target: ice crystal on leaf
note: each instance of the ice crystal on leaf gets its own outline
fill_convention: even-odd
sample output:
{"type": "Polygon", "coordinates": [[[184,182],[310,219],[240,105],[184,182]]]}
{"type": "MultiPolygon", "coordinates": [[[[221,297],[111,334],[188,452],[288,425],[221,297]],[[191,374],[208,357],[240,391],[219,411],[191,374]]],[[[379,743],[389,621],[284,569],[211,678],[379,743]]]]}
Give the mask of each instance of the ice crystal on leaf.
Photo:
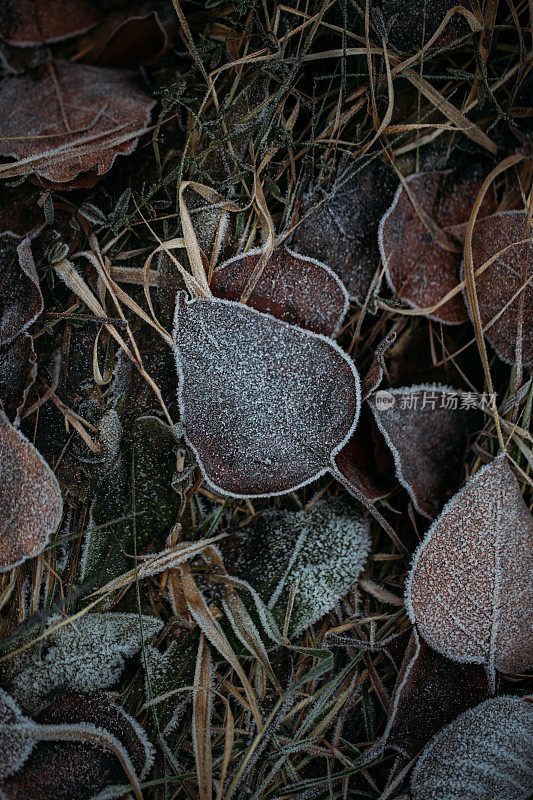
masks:
{"type": "MultiPolygon", "coordinates": [[[[302,256],[285,249],[278,249],[269,259],[246,304],[259,311],[269,313],[278,319],[324,335],[333,337],[337,334],[348,307],[348,295],[340,279],[324,264],[306,256],[302,256]]],[[[230,259],[215,269],[210,286],[213,295],[229,300],[239,300],[261,256],[262,250],[254,250],[230,259]]]]}
{"type": "MultiPolygon", "coordinates": [[[[389,284],[398,297],[416,308],[428,308],[438,303],[446,294],[457,286],[461,254],[451,246],[453,242],[442,241],[449,227],[467,221],[482,184],[482,180],[469,174],[458,175],[450,171],[422,173],[410,176],[406,181],[407,190],[401,183],[391,206],[381,221],[379,231],[379,245],[389,284]]],[[[467,320],[467,312],[460,292],[430,315],[444,323],[459,323],[467,320]]],[[[487,195],[480,210],[480,215],[487,215],[496,209],[495,195],[493,191],[487,195]]]]}
{"type": "Polygon", "coordinates": [[[533,743],[533,705],[525,699],[508,695],[490,699],[465,712],[437,734],[427,746],[418,760],[412,775],[411,786],[413,800],[528,800],[533,792],[533,771],[531,767],[531,751],[533,743]]]}
{"type": "Polygon", "coordinates": [[[64,188],[94,185],[99,176],[111,169],[117,155],[131,153],[135,148],[138,138],[147,129],[154,100],[138,87],[129,73],[63,61],[55,61],[49,66],[40,66],[21,75],[8,76],[0,85],[0,154],[26,163],[24,172],[32,169],[40,176],[64,188]],[[55,72],[53,80],[49,69],[55,72]]]}
{"type": "Polygon", "coordinates": [[[358,419],[360,403],[359,379],[353,363],[332,341],[322,336],[288,324],[238,303],[217,299],[186,302],[180,294],[177,304],[174,335],[179,379],[179,401],[187,441],[194,451],[205,478],[216,489],[231,496],[266,496],[285,493],[308,483],[334,467],[332,458],[350,437],[358,419]]]}
{"type": "Polygon", "coordinates": [[[84,32],[97,24],[101,16],[93,4],[85,0],[69,0],[67,14],[63,0],[3,0],[0,18],[0,35],[11,45],[27,47],[64,40],[84,32]]]}
{"type": "Polygon", "coordinates": [[[270,510],[257,514],[248,525],[221,541],[218,546],[228,572],[250,584],[273,613],[279,625],[283,626],[291,592],[294,600],[289,627],[289,635],[296,635],[319,619],[330,610],[357,580],[364,566],[370,547],[369,523],[355,503],[329,498],[316,503],[311,509],[295,512],[270,510]]]}
{"type": "Polygon", "coordinates": [[[35,740],[31,733],[34,724],[31,720],[24,716],[14,700],[4,690],[0,689],[0,780],[2,780],[20,768],[29,756],[35,744],[35,740]]]}
{"type": "Polygon", "coordinates": [[[0,346],[4,346],[10,343],[39,316],[43,308],[43,301],[29,240],[20,238],[8,233],[0,234],[0,267],[1,271],[0,298],[0,346]]]}
{"type": "MultiPolygon", "coordinates": [[[[8,659],[5,664],[5,678],[12,694],[24,709],[34,712],[40,709],[52,691],[62,687],[82,691],[88,691],[98,688],[108,688],[114,684],[122,672],[125,660],[139,651],[144,640],[148,640],[161,629],[162,623],[156,618],[143,616],[141,621],[135,613],[88,613],[73,623],[65,625],[46,636],[44,644],[34,646],[8,659]]],[[[48,628],[52,628],[61,620],[54,618],[48,621],[48,628]]]]}
{"type": "Polygon", "coordinates": [[[458,486],[469,437],[478,428],[480,421],[479,416],[473,408],[461,408],[459,392],[451,387],[435,385],[415,385],[415,386],[390,389],[389,393],[395,402],[387,409],[378,409],[375,398],[369,397],[369,402],[377,424],[394,457],[397,476],[400,482],[409,493],[417,510],[426,517],[433,519],[458,486]]]}
{"type": "Polygon", "coordinates": [[[7,570],[42,551],[48,541],[50,536],[57,528],[61,519],[63,506],[60,488],[54,474],[34,446],[18,431],[12,426],[4,412],[0,406],[0,572],[7,570]]]}
{"type": "MultiPolygon", "coordinates": [[[[505,211],[476,221],[472,238],[472,255],[474,270],[478,269],[496,255],[501,254],[475,278],[475,283],[480,315],[485,337],[504,361],[514,364],[516,357],[518,322],[522,315],[521,337],[522,363],[528,365],[533,363],[533,287],[532,283],[533,269],[533,229],[528,223],[526,211],[505,211]]],[[[463,225],[453,229],[453,233],[464,241],[467,226],[463,225]]],[[[464,263],[461,275],[464,280],[464,263]]]]}
{"type": "Polygon", "coordinates": [[[519,672],[533,665],[533,641],[531,637],[531,609],[533,605],[533,521],[521,495],[518,483],[502,455],[478,472],[448,504],[432,526],[415,554],[406,589],[406,604],[411,621],[416,624],[421,635],[431,647],[455,661],[485,664],[494,683],[494,668],[507,673],[519,672]]]}
{"type": "Polygon", "coordinates": [[[15,426],[19,423],[22,410],[25,404],[28,393],[36,379],[37,371],[36,355],[33,345],[33,339],[28,333],[22,332],[9,344],[0,348],[0,403],[3,407],[6,414],[15,426]]]}

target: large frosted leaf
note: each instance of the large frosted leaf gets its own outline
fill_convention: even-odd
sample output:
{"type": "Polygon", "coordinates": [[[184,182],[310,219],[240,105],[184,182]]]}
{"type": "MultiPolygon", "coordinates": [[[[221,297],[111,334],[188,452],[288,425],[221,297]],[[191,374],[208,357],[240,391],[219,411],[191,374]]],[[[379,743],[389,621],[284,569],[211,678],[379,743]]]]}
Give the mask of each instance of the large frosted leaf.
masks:
{"type": "Polygon", "coordinates": [[[21,162],[20,174],[33,171],[38,175],[65,188],[93,185],[98,177],[110,169],[117,155],[132,153],[140,135],[147,129],[154,100],[139,88],[129,73],[65,61],[56,61],[51,64],[5,78],[0,87],[0,155],[12,157],[21,162]]]}
{"type": "Polygon", "coordinates": [[[228,573],[248,582],[257,592],[282,628],[292,590],[295,597],[290,619],[289,632],[293,636],[311,625],[329,611],[357,580],[363,569],[370,547],[369,523],[355,503],[329,498],[319,502],[310,509],[296,512],[270,510],[257,514],[250,523],[221,541],[218,546],[228,573]]]}
{"type": "Polygon", "coordinates": [[[234,496],[265,496],[285,493],[306,484],[334,467],[331,459],[350,437],[358,418],[360,403],[359,377],[351,360],[329,339],[283,322],[238,303],[224,300],[201,300],[185,302],[182,294],[178,300],[174,333],[179,381],[179,402],[187,439],[209,484],[221,492],[234,496]]]}
{"type": "Polygon", "coordinates": [[[11,424],[0,406],[0,572],[7,570],[42,551],[49,539],[60,523],[63,507],[60,487],[54,474],[34,446],[18,431],[11,424]]]}
{"type": "MultiPolygon", "coordinates": [[[[501,253],[475,280],[479,311],[486,338],[503,360],[509,363],[515,363],[519,320],[522,315],[522,364],[533,364],[533,236],[526,211],[505,211],[476,221],[472,239],[472,256],[475,271],[497,254],[501,253]]],[[[454,234],[464,241],[467,226],[463,225],[453,230],[454,234]]]]}
{"type": "MultiPolygon", "coordinates": [[[[396,296],[415,308],[425,308],[435,305],[458,284],[461,254],[438,239],[439,233],[430,226],[437,226],[445,235],[449,227],[467,221],[483,181],[469,173],[445,171],[423,173],[410,176],[406,182],[407,189],[401,183],[391,206],[381,221],[379,231],[379,243],[388,281],[396,296]]],[[[459,323],[467,320],[466,308],[460,293],[434,312],[432,318],[448,323],[459,323]]],[[[491,214],[496,205],[494,193],[488,193],[480,210],[481,215],[491,214]]]]}
{"type": "Polygon", "coordinates": [[[435,385],[416,385],[388,390],[384,399],[393,403],[387,408],[379,407],[379,394],[368,399],[378,427],[394,456],[397,478],[409,493],[417,510],[430,519],[435,518],[444,504],[452,495],[459,485],[469,438],[480,425],[479,415],[474,408],[461,408],[461,394],[451,387],[435,385]]]}
{"type": "Polygon", "coordinates": [[[0,34],[9,44],[26,47],[64,40],[84,32],[97,24],[101,16],[95,5],[87,0],[69,0],[68,10],[62,0],[3,0],[1,5],[0,24],[0,34]]]}
{"type": "Polygon", "coordinates": [[[490,699],[472,709],[468,710],[439,732],[427,746],[416,765],[411,780],[412,800],[527,800],[533,794],[533,771],[531,767],[531,754],[533,743],[533,705],[525,699],[509,696],[490,699]]]}
{"type": "Polygon", "coordinates": [[[533,665],[533,642],[530,629],[530,612],[533,602],[533,521],[520,492],[519,486],[504,457],[500,456],[476,474],[448,504],[431,528],[415,554],[406,589],[406,604],[410,618],[428,644],[450,659],[465,663],[481,663],[487,665],[490,677],[494,678],[494,668],[507,673],[519,672],[533,665]]]}
{"type": "MultiPolygon", "coordinates": [[[[327,336],[336,336],[348,307],[348,295],[340,279],[324,264],[312,258],[302,256],[285,249],[278,249],[268,260],[247,304],[259,311],[270,313],[276,318],[327,336]]],[[[215,296],[230,300],[239,300],[262,254],[262,250],[257,249],[230,259],[216,268],[213,274],[210,287],[215,296]]]]}
{"type": "MultiPolygon", "coordinates": [[[[120,676],[126,659],[138,652],[143,642],[156,634],[163,625],[157,618],[142,616],[142,622],[136,613],[87,613],[72,624],[65,625],[47,636],[43,645],[36,645],[11,657],[5,662],[3,680],[9,685],[11,693],[23,708],[33,712],[40,709],[51,692],[59,688],[87,691],[112,686],[120,676]]],[[[56,626],[60,618],[52,618],[47,627],[56,626]]]]}

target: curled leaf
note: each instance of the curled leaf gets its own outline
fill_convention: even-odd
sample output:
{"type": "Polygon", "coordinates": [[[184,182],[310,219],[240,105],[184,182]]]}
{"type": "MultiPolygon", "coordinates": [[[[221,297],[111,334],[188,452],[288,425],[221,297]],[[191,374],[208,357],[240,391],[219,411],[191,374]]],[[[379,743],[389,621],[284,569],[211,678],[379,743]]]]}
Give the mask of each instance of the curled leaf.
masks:
{"type": "Polygon", "coordinates": [[[33,339],[28,333],[22,332],[9,344],[0,348],[0,406],[3,406],[5,413],[14,425],[18,425],[20,421],[20,416],[30,390],[36,378],[37,372],[36,355],[33,346],[33,339]]]}
{"type": "Polygon", "coordinates": [[[174,336],[179,380],[179,401],[187,441],[195,453],[205,478],[217,491],[234,496],[267,496],[285,493],[308,483],[334,467],[332,459],[350,437],[358,420],[360,401],[359,378],[352,362],[332,341],[322,336],[288,324],[235,302],[223,300],[201,300],[186,302],[181,295],[178,299],[174,336]]]}
{"type": "MultiPolygon", "coordinates": [[[[125,659],[133,656],[141,648],[143,640],[148,640],[160,630],[162,625],[158,619],[147,616],[140,618],[135,613],[87,613],[72,624],[64,625],[46,636],[44,650],[37,645],[22,651],[11,657],[4,664],[4,680],[8,683],[12,695],[23,708],[31,712],[39,711],[52,691],[62,688],[84,691],[111,687],[119,678],[124,666],[125,659]]],[[[54,616],[48,623],[47,628],[54,628],[60,620],[54,616]]]]}
{"type": "Polygon", "coordinates": [[[476,705],[489,697],[489,687],[486,673],[482,665],[457,664],[431,648],[420,637],[414,628],[407,648],[391,702],[388,722],[384,737],[387,746],[398,750],[410,758],[417,756],[428,741],[442,727],[468,708],[476,705]]]}
{"type": "Polygon", "coordinates": [[[1,797],[12,800],[23,797],[27,800],[42,800],[48,798],[67,800],[90,800],[106,788],[120,784],[125,794],[129,788],[126,784],[129,780],[137,798],[141,797],[138,783],[150,772],[154,757],[153,749],[140,725],[119,706],[99,692],[84,693],[72,692],[61,695],[32,721],[28,720],[27,736],[31,736],[32,753],[19,770],[0,784],[1,797]]]}
{"type": "Polygon", "coordinates": [[[465,712],[437,734],[427,746],[418,761],[412,774],[411,785],[413,800],[510,800],[526,800],[533,794],[533,772],[530,765],[531,743],[531,732],[533,724],[533,706],[528,700],[510,696],[503,696],[492,698],[465,712]]]}
{"type": "Polygon", "coordinates": [[[19,168],[11,167],[11,174],[24,174],[32,172],[64,189],[93,185],[99,177],[110,169],[117,155],[130,153],[135,149],[139,136],[147,129],[154,100],[143,92],[127,72],[55,60],[49,67],[42,66],[24,74],[7,77],[0,86],[0,155],[16,158],[19,168]]]}
{"type": "Polygon", "coordinates": [[[329,265],[342,280],[352,298],[360,305],[364,303],[379,265],[379,253],[376,241],[379,220],[392,201],[397,184],[397,180],[390,166],[375,157],[353,173],[341,176],[330,191],[320,190],[305,199],[300,212],[300,219],[291,238],[291,244],[298,252],[311,254],[329,265]]]}
{"type": "MultiPolygon", "coordinates": [[[[452,171],[413,174],[398,188],[392,204],[379,224],[379,246],[388,281],[396,296],[414,308],[429,308],[440,302],[445,295],[457,286],[461,259],[460,250],[449,236],[449,227],[468,221],[483,180],[468,173],[458,174],[452,171]]],[[[433,319],[452,324],[463,322],[469,318],[460,292],[429,315],[433,319]]],[[[495,193],[486,194],[479,213],[483,216],[494,212],[496,204],[495,193]]]]}
{"type": "Polygon", "coordinates": [[[494,683],[494,670],[513,673],[526,669],[533,664],[533,647],[530,631],[530,612],[533,605],[533,521],[520,492],[519,486],[502,454],[477,473],[459,493],[455,495],[429,530],[415,555],[406,587],[406,605],[410,618],[428,644],[442,654],[461,663],[481,663],[487,666],[490,678],[494,683]]]}
{"type": "MultiPolygon", "coordinates": [[[[301,256],[286,249],[275,251],[266,264],[259,280],[246,303],[259,311],[271,314],[278,319],[333,338],[338,332],[348,307],[348,295],[342,283],[326,265],[306,256],[301,256]]],[[[213,295],[230,300],[239,300],[263,251],[257,249],[230,259],[217,267],[214,271],[210,286],[213,295]]]]}
{"type": "Polygon", "coordinates": [[[4,346],[14,340],[20,333],[28,328],[42,312],[43,306],[43,300],[38,277],[33,259],[29,240],[20,238],[13,235],[4,233],[0,235],[0,346],[4,346]]]}
{"type": "Polygon", "coordinates": [[[111,14],[101,26],[96,30],[91,38],[93,46],[89,57],[91,62],[106,67],[122,67],[127,68],[151,61],[159,57],[164,52],[168,45],[168,38],[166,32],[156,11],[134,14],[127,8],[123,13],[111,14]]]}
{"type": "Polygon", "coordinates": [[[94,4],[83,0],[69,0],[68,14],[63,0],[3,0],[0,4],[0,34],[9,44],[26,47],[61,41],[85,32],[97,24],[101,16],[94,4]]]}
{"type": "Polygon", "coordinates": [[[63,508],[60,488],[54,474],[39,453],[25,437],[11,425],[4,411],[0,409],[0,572],[8,570],[41,552],[60,523],[63,508]]]}
{"type": "Polygon", "coordinates": [[[435,385],[420,385],[408,387],[396,388],[370,396],[369,401],[376,422],[394,457],[398,480],[409,493],[417,510],[426,517],[433,519],[458,486],[469,438],[479,425],[479,417],[474,408],[461,408],[461,394],[450,387],[435,385]]]}
{"type": "MultiPolygon", "coordinates": [[[[475,270],[500,253],[497,257],[475,280],[480,315],[485,337],[504,361],[515,364],[518,334],[520,329],[522,360],[523,365],[533,365],[533,227],[528,223],[526,211],[504,211],[476,221],[472,239],[472,257],[475,270]]],[[[452,231],[462,242],[465,238],[467,225],[460,225],[452,231]]]]}

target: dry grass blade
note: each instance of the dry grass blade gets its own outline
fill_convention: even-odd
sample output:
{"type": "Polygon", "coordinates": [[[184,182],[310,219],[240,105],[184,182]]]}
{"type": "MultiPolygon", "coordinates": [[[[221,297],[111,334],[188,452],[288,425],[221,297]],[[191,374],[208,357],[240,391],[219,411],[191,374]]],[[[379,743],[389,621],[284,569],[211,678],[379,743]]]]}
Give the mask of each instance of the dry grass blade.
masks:
{"type": "Polygon", "coordinates": [[[181,578],[184,595],[191,614],[211,643],[233,668],[239,677],[245,692],[259,732],[263,727],[262,718],[253,689],[230,644],[199,591],[189,567],[185,565],[180,567],[181,578]]]}
{"type": "Polygon", "coordinates": [[[194,749],[198,779],[200,800],[212,800],[212,787],[213,783],[212,766],[211,733],[212,698],[212,665],[209,647],[205,635],[201,634],[198,648],[193,696],[193,715],[194,749]]]}

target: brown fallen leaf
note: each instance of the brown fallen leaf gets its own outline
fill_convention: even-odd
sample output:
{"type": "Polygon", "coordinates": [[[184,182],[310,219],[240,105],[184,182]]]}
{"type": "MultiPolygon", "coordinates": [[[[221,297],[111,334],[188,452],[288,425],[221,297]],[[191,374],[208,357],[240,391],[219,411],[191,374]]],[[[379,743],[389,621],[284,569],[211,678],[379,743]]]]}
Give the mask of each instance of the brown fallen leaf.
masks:
{"type": "Polygon", "coordinates": [[[470,436],[480,427],[480,416],[474,408],[461,408],[461,395],[451,387],[436,385],[418,385],[409,387],[394,388],[371,396],[368,401],[377,424],[394,457],[397,478],[408,492],[416,509],[430,520],[434,518],[459,485],[465,454],[470,436]]]}
{"type": "Polygon", "coordinates": [[[531,732],[533,728],[533,706],[529,699],[511,696],[503,696],[487,700],[474,708],[467,710],[437,734],[427,746],[418,761],[412,774],[411,787],[413,800],[528,800],[533,794],[533,772],[531,768],[531,732]]]}
{"type": "MultiPolygon", "coordinates": [[[[523,365],[533,364],[533,226],[528,227],[526,211],[505,211],[477,220],[474,227],[472,242],[472,256],[475,271],[499,252],[506,250],[475,279],[481,321],[485,329],[485,336],[501,358],[508,363],[515,364],[519,320],[522,315],[521,344],[523,365]]],[[[454,227],[451,232],[464,242],[467,225],[454,227]]],[[[464,280],[464,264],[461,276],[464,280]]]]}
{"type": "Polygon", "coordinates": [[[58,528],[62,514],[62,501],[60,488],[54,474],[39,453],[27,439],[11,425],[4,411],[0,409],[0,572],[8,570],[41,552],[47,543],[51,534],[58,528]]]}
{"type": "MultiPolygon", "coordinates": [[[[348,295],[340,279],[325,265],[315,259],[299,255],[289,250],[276,250],[268,261],[247,303],[259,311],[271,314],[278,319],[333,338],[338,332],[348,308],[348,295]]],[[[211,290],[216,297],[232,300],[239,300],[255,267],[261,256],[263,250],[257,249],[232,258],[218,266],[214,271],[210,285],[211,290]]]]}
{"type": "Polygon", "coordinates": [[[20,421],[20,416],[30,390],[35,381],[37,374],[36,354],[33,345],[33,338],[28,334],[22,331],[10,344],[0,347],[0,406],[14,425],[18,425],[20,421]]]}
{"type": "Polygon", "coordinates": [[[406,586],[406,606],[412,622],[429,645],[445,656],[461,663],[478,663],[486,666],[493,687],[496,670],[506,673],[515,673],[533,666],[533,642],[530,631],[533,602],[533,521],[520,492],[519,486],[503,454],[479,471],[449,503],[429,530],[415,555],[406,586]]]}
{"type": "Polygon", "coordinates": [[[482,665],[462,665],[450,660],[429,647],[414,629],[397,680],[391,703],[387,727],[383,738],[387,746],[398,750],[410,758],[416,757],[432,736],[466,709],[476,705],[489,697],[489,687],[486,673],[482,665]]]}
{"type": "Polygon", "coordinates": [[[43,301],[29,240],[20,238],[8,233],[0,234],[0,346],[5,346],[11,342],[34,322],[43,310],[43,301]]]}
{"type": "MultiPolygon", "coordinates": [[[[433,306],[458,285],[461,253],[447,234],[450,227],[467,221],[482,184],[482,179],[476,175],[448,170],[440,172],[429,172],[412,175],[406,179],[406,187],[401,183],[391,206],[382,219],[379,228],[379,246],[388,281],[396,296],[414,308],[427,308],[433,306]]],[[[428,317],[450,324],[462,323],[469,317],[460,292],[428,317]]],[[[493,189],[485,198],[480,210],[481,217],[490,214],[497,208],[495,194],[493,189]]]]}
{"type": "Polygon", "coordinates": [[[110,169],[117,155],[127,155],[135,149],[139,137],[147,128],[155,101],[139,88],[130,73],[82,64],[57,61],[36,68],[22,75],[9,76],[0,85],[0,155],[14,158],[20,163],[1,168],[5,175],[24,175],[32,172],[63,189],[94,185],[98,177],[110,169]]]}
{"type": "Polygon", "coordinates": [[[179,403],[187,441],[195,453],[205,478],[216,490],[234,496],[267,496],[285,493],[308,483],[334,467],[333,457],[349,439],[358,419],[360,406],[359,378],[353,363],[330,339],[276,319],[239,303],[217,299],[185,301],[183,293],[178,296],[174,335],[179,381],[179,403]]]}
{"type": "Polygon", "coordinates": [[[291,246],[300,253],[309,254],[325,262],[342,280],[352,298],[360,305],[364,303],[379,265],[379,252],[376,241],[379,221],[392,201],[398,180],[391,168],[379,159],[373,158],[363,167],[350,176],[340,178],[330,191],[319,191],[304,200],[300,213],[300,220],[291,237],[291,246]]]}
{"type": "Polygon", "coordinates": [[[97,24],[101,18],[101,14],[95,6],[86,0],[69,0],[67,9],[63,0],[0,0],[0,36],[13,46],[33,46],[60,41],[83,33],[97,24]]]}
{"type": "Polygon", "coordinates": [[[153,749],[140,725],[126,712],[100,692],[83,693],[71,692],[61,695],[36,717],[35,722],[24,717],[26,740],[20,745],[31,743],[30,751],[17,771],[11,774],[0,783],[0,791],[7,800],[23,797],[27,800],[42,800],[46,798],[57,800],[90,800],[107,787],[130,782],[137,798],[141,798],[139,783],[150,771],[153,761],[153,749]]]}
{"type": "Polygon", "coordinates": [[[105,67],[115,67],[128,68],[151,61],[161,56],[168,47],[168,39],[167,34],[156,11],[141,12],[134,14],[129,3],[127,8],[122,11],[111,15],[81,43],[83,49],[90,41],[94,47],[89,53],[90,62],[105,67]]]}

